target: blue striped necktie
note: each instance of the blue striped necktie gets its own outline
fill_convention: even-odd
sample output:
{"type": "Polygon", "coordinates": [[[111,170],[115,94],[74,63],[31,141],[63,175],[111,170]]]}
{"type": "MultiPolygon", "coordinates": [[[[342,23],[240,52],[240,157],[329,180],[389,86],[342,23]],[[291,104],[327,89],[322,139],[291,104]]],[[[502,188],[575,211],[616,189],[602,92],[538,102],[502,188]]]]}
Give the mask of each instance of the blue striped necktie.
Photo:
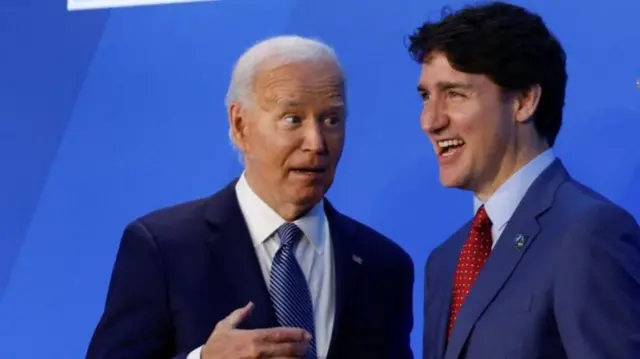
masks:
{"type": "Polygon", "coordinates": [[[284,327],[294,327],[304,329],[310,333],[312,337],[306,359],[316,359],[314,314],[311,296],[304,274],[295,256],[295,249],[303,234],[299,227],[292,223],[286,223],[279,228],[277,232],[281,242],[281,247],[276,253],[271,270],[269,290],[279,324],[284,327]]]}

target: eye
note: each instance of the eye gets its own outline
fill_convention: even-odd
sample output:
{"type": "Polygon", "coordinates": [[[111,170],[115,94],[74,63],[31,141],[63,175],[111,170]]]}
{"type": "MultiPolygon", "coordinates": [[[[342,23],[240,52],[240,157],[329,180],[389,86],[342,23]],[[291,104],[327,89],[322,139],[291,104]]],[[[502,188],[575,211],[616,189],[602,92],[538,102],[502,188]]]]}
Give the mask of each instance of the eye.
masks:
{"type": "Polygon", "coordinates": [[[287,115],[283,117],[283,119],[286,123],[294,125],[302,122],[302,118],[300,116],[292,115],[287,115]]]}
{"type": "Polygon", "coordinates": [[[332,117],[328,117],[324,120],[327,125],[331,126],[335,126],[339,125],[342,121],[342,120],[340,117],[336,116],[330,116],[332,117]]]}
{"type": "Polygon", "coordinates": [[[419,91],[419,95],[423,101],[427,101],[429,99],[430,95],[428,92],[422,91],[420,93],[419,91]]]}
{"type": "Polygon", "coordinates": [[[449,97],[452,98],[462,98],[466,97],[465,95],[459,92],[455,91],[449,91],[448,94],[449,97]]]}

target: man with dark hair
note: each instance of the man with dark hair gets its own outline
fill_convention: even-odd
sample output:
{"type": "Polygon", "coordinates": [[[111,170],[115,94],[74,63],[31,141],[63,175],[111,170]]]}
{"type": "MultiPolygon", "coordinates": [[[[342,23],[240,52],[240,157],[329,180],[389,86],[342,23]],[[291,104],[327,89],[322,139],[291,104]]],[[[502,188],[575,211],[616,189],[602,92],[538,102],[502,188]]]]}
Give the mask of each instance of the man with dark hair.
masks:
{"type": "Polygon", "coordinates": [[[631,215],[612,202],[573,179],[551,151],[561,126],[566,84],[565,53],[559,41],[550,33],[541,17],[517,6],[499,2],[469,7],[446,16],[441,21],[424,23],[410,38],[409,52],[422,65],[418,90],[424,102],[420,124],[434,145],[443,186],[473,191],[475,216],[429,255],[426,266],[425,282],[424,359],[538,359],[640,359],[640,228],[631,215]]]}

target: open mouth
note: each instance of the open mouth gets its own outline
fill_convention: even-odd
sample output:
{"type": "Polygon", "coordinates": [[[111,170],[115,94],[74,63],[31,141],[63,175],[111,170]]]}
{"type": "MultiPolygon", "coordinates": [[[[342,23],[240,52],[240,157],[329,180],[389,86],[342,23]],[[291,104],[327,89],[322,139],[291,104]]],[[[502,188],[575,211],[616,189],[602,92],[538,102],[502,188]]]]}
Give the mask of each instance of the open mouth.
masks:
{"type": "Polygon", "coordinates": [[[437,141],[438,149],[438,156],[450,156],[457,152],[461,148],[465,145],[464,141],[460,139],[449,139],[437,141]]]}
{"type": "Polygon", "coordinates": [[[292,172],[299,174],[310,175],[316,175],[324,173],[327,169],[326,168],[316,167],[308,167],[306,168],[296,168],[292,169],[292,172]]]}

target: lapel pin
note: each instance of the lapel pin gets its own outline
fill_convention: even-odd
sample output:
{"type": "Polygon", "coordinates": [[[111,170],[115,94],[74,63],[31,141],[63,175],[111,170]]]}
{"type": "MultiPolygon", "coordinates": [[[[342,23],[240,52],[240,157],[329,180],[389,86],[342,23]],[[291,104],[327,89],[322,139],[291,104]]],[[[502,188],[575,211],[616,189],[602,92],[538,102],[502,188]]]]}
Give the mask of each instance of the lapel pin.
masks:
{"type": "Polygon", "coordinates": [[[517,234],[514,240],[514,246],[519,249],[521,249],[525,246],[526,240],[527,239],[524,235],[520,234],[517,234]]]}
{"type": "Polygon", "coordinates": [[[352,257],[353,261],[354,261],[359,264],[362,264],[363,262],[362,258],[356,255],[353,255],[352,257]]]}

